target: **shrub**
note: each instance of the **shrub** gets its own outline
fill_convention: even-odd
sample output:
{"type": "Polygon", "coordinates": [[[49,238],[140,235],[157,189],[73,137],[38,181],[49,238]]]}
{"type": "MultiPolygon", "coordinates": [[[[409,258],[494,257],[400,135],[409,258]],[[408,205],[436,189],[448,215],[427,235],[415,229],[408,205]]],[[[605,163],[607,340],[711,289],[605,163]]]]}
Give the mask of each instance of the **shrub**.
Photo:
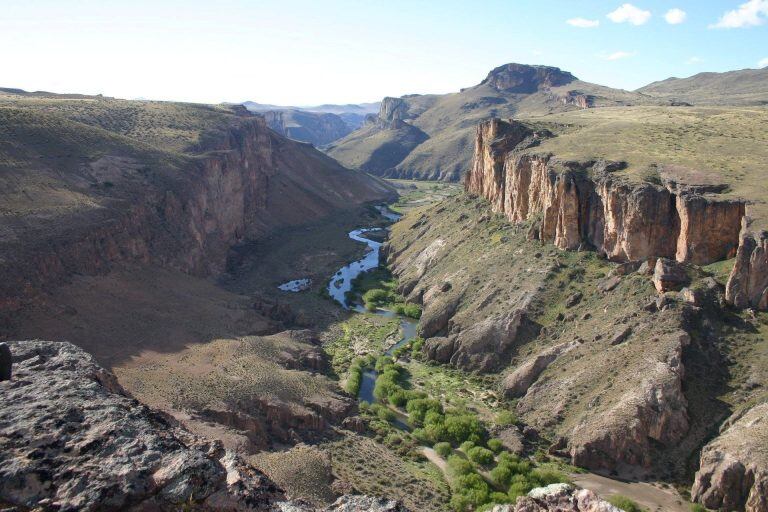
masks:
{"type": "Polygon", "coordinates": [[[441,457],[446,458],[452,454],[452,448],[450,444],[446,442],[439,442],[434,445],[434,449],[441,457]]]}
{"type": "Polygon", "coordinates": [[[474,467],[469,461],[462,457],[458,455],[450,455],[447,459],[447,464],[449,472],[454,476],[459,476],[469,474],[474,472],[474,467]]]}
{"type": "Polygon", "coordinates": [[[492,479],[498,486],[503,487],[507,487],[511,483],[511,479],[513,474],[511,469],[509,465],[501,463],[491,470],[490,474],[492,479]]]}
{"type": "Polygon", "coordinates": [[[614,495],[607,498],[607,501],[613,505],[627,512],[643,512],[644,510],[635,502],[629,498],[625,496],[621,495],[614,495]]]}
{"type": "Polygon", "coordinates": [[[401,314],[414,319],[420,319],[422,312],[421,307],[416,304],[408,303],[403,306],[401,314]]]}
{"type": "Polygon", "coordinates": [[[515,502],[518,497],[527,495],[527,494],[533,487],[528,483],[519,482],[511,484],[508,492],[508,496],[511,502],[515,502]]]}
{"type": "Polygon", "coordinates": [[[498,453],[502,451],[503,445],[502,441],[500,439],[492,438],[494,439],[490,439],[487,443],[488,448],[494,452],[494,453],[498,453]]]}
{"type": "Polygon", "coordinates": [[[541,486],[544,486],[556,483],[570,483],[569,478],[562,472],[552,469],[537,468],[530,473],[529,480],[541,486]]]}
{"type": "Polygon", "coordinates": [[[377,412],[377,416],[380,420],[385,421],[389,423],[393,422],[395,420],[396,416],[393,411],[392,411],[386,407],[380,407],[377,412]]]}
{"type": "Polygon", "coordinates": [[[497,504],[504,504],[509,502],[509,498],[507,494],[499,492],[492,492],[490,496],[490,499],[492,503],[497,504]]]}
{"type": "Polygon", "coordinates": [[[460,449],[466,453],[470,450],[475,447],[475,443],[471,441],[466,441],[462,443],[461,442],[460,449]]]}
{"type": "Polygon", "coordinates": [[[475,446],[468,451],[467,454],[470,460],[471,460],[477,464],[484,466],[490,465],[494,460],[494,453],[490,450],[486,448],[479,446],[475,446]]]}
{"type": "Polygon", "coordinates": [[[476,507],[485,503],[489,500],[490,492],[488,485],[482,477],[476,473],[469,473],[455,478],[453,483],[454,493],[465,496],[468,502],[472,507],[476,507]]]}
{"type": "Polygon", "coordinates": [[[389,403],[397,407],[403,407],[407,403],[408,399],[408,394],[406,390],[398,389],[386,397],[389,403]]]}
{"type": "Polygon", "coordinates": [[[478,419],[474,414],[466,413],[452,413],[446,414],[445,423],[446,433],[448,437],[446,440],[459,444],[465,441],[470,440],[474,442],[478,442],[483,438],[484,431],[478,419]]]}
{"type": "Polygon", "coordinates": [[[500,426],[507,426],[512,425],[517,423],[517,419],[513,412],[507,410],[503,410],[498,413],[496,417],[496,424],[500,426]]]}
{"type": "Polygon", "coordinates": [[[707,510],[703,505],[696,503],[691,505],[691,511],[694,512],[707,512],[708,508],[707,510]]]}
{"type": "Polygon", "coordinates": [[[436,411],[442,414],[443,410],[442,405],[439,401],[433,399],[423,398],[418,398],[407,401],[406,408],[412,422],[417,425],[422,424],[428,411],[436,411]]]}
{"type": "Polygon", "coordinates": [[[420,337],[415,337],[411,342],[411,357],[418,360],[422,357],[421,351],[423,347],[425,340],[420,337]]]}

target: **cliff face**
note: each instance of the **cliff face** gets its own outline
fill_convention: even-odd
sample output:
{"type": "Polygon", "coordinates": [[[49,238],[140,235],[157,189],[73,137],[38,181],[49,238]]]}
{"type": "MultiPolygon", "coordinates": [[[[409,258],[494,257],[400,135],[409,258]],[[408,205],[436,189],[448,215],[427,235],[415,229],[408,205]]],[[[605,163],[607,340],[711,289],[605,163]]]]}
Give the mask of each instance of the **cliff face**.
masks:
{"type": "Polygon", "coordinates": [[[511,63],[492,69],[486,78],[480,84],[486,84],[499,91],[529,94],[544,89],[566,85],[578,79],[567,71],[563,71],[558,68],[545,66],[534,66],[511,63]]]}
{"type": "Polygon", "coordinates": [[[735,264],[726,286],[726,297],[727,301],[737,307],[742,308],[752,307],[764,310],[768,309],[768,231],[753,232],[745,219],[743,224],[739,247],[737,252],[735,264]]]}
{"type": "MultiPolygon", "coordinates": [[[[261,236],[278,227],[300,224],[367,201],[380,200],[392,193],[386,185],[364,174],[348,170],[307,145],[290,141],[270,131],[262,118],[247,116],[233,118],[228,126],[220,127],[184,156],[175,160],[177,166],[158,169],[152,174],[138,156],[113,155],[83,164],[79,170],[69,173],[55,169],[50,172],[64,193],[86,197],[98,207],[56,211],[55,215],[4,216],[0,221],[4,258],[0,265],[0,313],[11,313],[42,288],[54,286],[73,274],[97,274],[107,272],[114,263],[125,261],[152,263],[197,275],[209,275],[223,270],[228,249],[242,239],[261,236]],[[106,197],[100,190],[97,196],[92,185],[83,182],[82,175],[93,176],[106,158],[116,170],[106,197]]],[[[0,201],[13,203],[3,192],[0,201]]]]}
{"type": "Polygon", "coordinates": [[[561,161],[549,155],[524,154],[515,151],[527,137],[540,137],[520,124],[493,119],[482,123],[476,131],[474,163],[465,178],[465,190],[489,200],[494,211],[504,214],[514,223],[535,219],[537,236],[542,240],[551,242],[561,249],[574,249],[589,245],[612,261],[634,261],[654,257],[664,257],[697,264],[704,264],[734,256],[739,243],[738,234],[745,207],[743,202],[716,200],[700,195],[674,191],[650,184],[627,184],[612,176],[612,172],[620,168],[620,164],[597,161],[584,163],[561,161]]]}
{"type": "Polygon", "coordinates": [[[326,145],[351,133],[352,127],[346,123],[342,117],[332,113],[319,113],[296,110],[277,110],[263,112],[267,125],[278,133],[294,140],[311,143],[318,146],[326,145]]]}

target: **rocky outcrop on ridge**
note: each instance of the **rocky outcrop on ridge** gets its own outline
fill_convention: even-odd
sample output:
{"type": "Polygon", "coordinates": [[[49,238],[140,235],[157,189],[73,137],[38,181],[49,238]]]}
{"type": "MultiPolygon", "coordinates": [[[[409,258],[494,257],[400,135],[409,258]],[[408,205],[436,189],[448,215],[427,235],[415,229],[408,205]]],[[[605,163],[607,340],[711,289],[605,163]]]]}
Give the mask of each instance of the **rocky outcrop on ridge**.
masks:
{"type": "Polygon", "coordinates": [[[533,489],[527,496],[519,498],[514,505],[496,505],[491,512],[621,512],[621,510],[598,497],[594,492],[584,489],[577,489],[567,484],[553,484],[545,487],[533,489]]]}
{"type": "Polygon", "coordinates": [[[0,382],[3,406],[0,412],[0,502],[19,507],[61,511],[114,509],[131,510],[175,510],[187,505],[204,510],[269,510],[273,502],[283,498],[281,490],[264,475],[248,466],[218,443],[196,438],[125,394],[113,375],[99,366],[91,356],[72,344],[44,341],[23,341],[9,343],[13,355],[15,375],[12,380],[0,382]]]}
{"type": "Polygon", "coordinates": [[[278,133],[294,140],[310,143],[317,146],[323,146],[343,137],[350,133],[353,129],[339,116],[332,113],[319,113],[296,110],[275,110],[262,113],[269,127],[278,133]]]}
{"type": "Polygon", "coordinates": [[[700,463],[691,492],[692,499],[713,510],[744,510],[748,512],[768,512],[768,403],[763,403],[740,412],[728,419],[723,425],[719,436],[705,446],[701,454],[700,463]]]}
{"type": "Polygon", "coordinates": [[[540,218],[536,231],[538,238],[552,243],[563,250],[589,246],[613,261],[634,261],[655,257],[664,257],[697,264],[704,264],[734,256],[739,242],[738,235],[745,208],[743,201],[717,200],[704,195],[676,193],[666,188],[648,183],[628,184],[612,175],[622,164],[600,161],[582,163],[559,160],[553,156],[524,153],[517,151],[526,138],[538,136],[518,123],[492,119],[481,124],[476,130],[475,155],[471,169],[465,176],[465,190],[489,200],[493,211],[502,213],[514,223],[540,218]]]}
{"type": "Polygon", "coordinates": [[[572,74],[555,67],[545,66],[533,66],[513,63],[509,63],[492,69],[480,85],[486,84],[499,91],[514,93],[531,94],[539,90],[566,85],[577,80],[572,74]]]}

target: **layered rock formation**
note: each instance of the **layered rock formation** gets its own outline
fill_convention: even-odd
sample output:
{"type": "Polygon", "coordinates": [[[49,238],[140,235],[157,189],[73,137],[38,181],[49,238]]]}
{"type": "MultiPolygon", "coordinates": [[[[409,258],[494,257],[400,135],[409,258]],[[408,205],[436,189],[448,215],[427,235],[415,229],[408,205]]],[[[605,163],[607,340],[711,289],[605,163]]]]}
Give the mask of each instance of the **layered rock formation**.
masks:
{"type": "Polygon", "coordinates": [[[529,154],[518,151],[531,145],[531,140],[543,137],[519,123],[492,119],[481,124],[477,129],[473,164],[465,179],[465,190],[488,199],[494,211],[502,213],[511,221],[517,223],[535,219],[537,237],[562,249],[575,249],[588,245],[613,261],[631,261],[659,257],[664,257],[697,264],[704,264],[734,256],[739,243],[738,232],[745,210],[744,202],[719,200],[703,195],[680,193],[648,183],[629,184],[611,174],[622,164],[599,161],[589,162],[562,161],[550,155],[529,154]]]}
{"type": "Polygon", "coordinates": [[[720,510],[744,510],[748,512],[768,512],[768,403],[763,403],[739,413],[728,419],[721,428],[720,435],[704,447],[701,454],[700,463],[691,492],[692,499],[702,504],[709,509],[720,510]]]}

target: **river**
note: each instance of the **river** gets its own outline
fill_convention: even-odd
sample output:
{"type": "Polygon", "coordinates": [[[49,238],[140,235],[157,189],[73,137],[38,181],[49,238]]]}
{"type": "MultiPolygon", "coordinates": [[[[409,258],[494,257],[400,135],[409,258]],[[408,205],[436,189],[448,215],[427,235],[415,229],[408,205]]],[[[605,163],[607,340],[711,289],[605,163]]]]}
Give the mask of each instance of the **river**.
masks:
{"type": "MultiPolygon", "coordinates": [[[[356,277],[365,272],[377,268],[380,264],[380,250],[382,243],[364,237],[365,233],[381,230],[385,228],[361,228],[349,232],[348,236],[353,240],[364,243],[369,247],[361,259],[354,261],[338,270],[331,279],[327,288],[330,296],[346,309],[350,309],[362,313],[368,312],[361,304],[348,304],[347,294],[352,288],[352,282],[356,277]]],[[[398,317],[400,321],[401,338],[385,351],[384,355],[391,355],[398,348],[416,336],[417,332],[418,321],[395,313],[389,310],[377,309],[374,314],[388,318],[398,317]]],[[[369,403],[374,403],[373,391],[377,375],[376,370],[369,369],[364,372],[358,398],[369,403]]],[[[398,221],[401,216],[389,210],[386,206],[376,206],[383,217],[392,222],[398,221]]]]}

